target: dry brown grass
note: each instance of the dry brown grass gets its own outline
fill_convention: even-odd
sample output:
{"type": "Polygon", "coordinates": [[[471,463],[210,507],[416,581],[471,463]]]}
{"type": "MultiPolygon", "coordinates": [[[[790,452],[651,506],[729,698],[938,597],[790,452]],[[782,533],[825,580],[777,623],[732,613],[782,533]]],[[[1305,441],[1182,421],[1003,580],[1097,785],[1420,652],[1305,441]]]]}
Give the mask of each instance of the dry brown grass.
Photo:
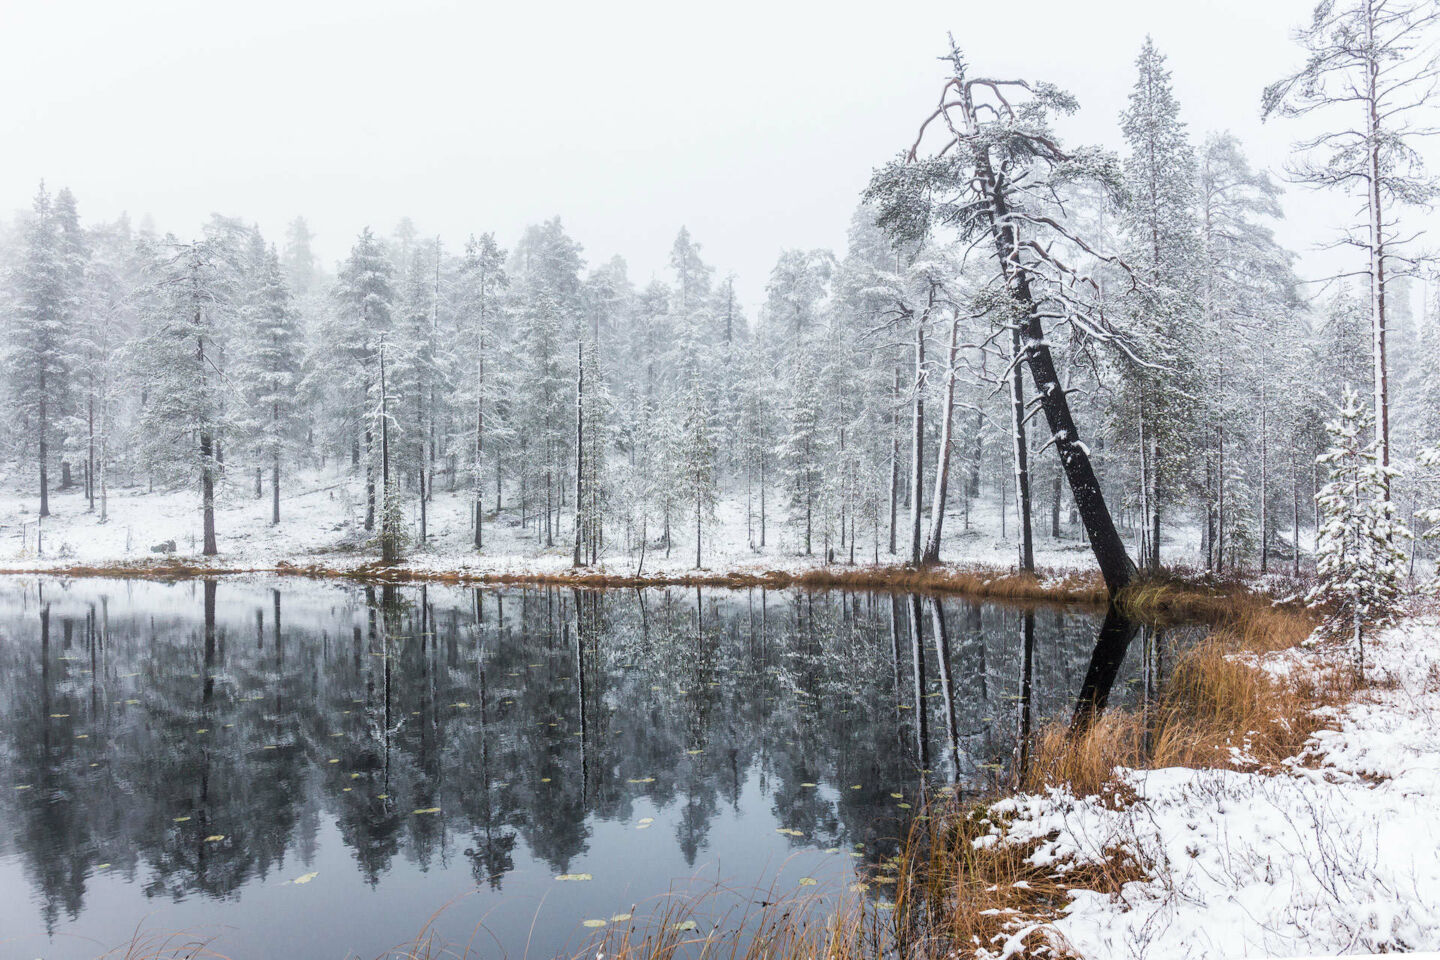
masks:
{"type": "MultiPolygon", "coordinates": [[[[1117,895],[1126,883],[1144,878],[1145,870],[1132,857],[1117,850],[1095,863],[1067,864],[1064,871],[1030,862],[1038,843],[976,844],[995,827],[987,804],[964,806],[951,799],[929,807],[929,818],[917,820],[893,866],[896,894],[895,922],[891,934],[903,955],[928,958],[970,956],[979,946],[992,950],[1023,931],[1053,919],[1069,902],[1075,888],[1117,895]]],[[[1056,958],[1074,957],[1063,940],[1045,929],[1035,929],[1021,938],[1022,956],[1056,958]]]]}
{"type": "MultiPolygon", "coordinates": [[[[1163,620],[1207,618],[1215,624],[1204,641],[1181,656],[1155,702],[1138,711],[1104,713],[1079,730],[1063,720],[1042,727],[1030,748],[1031,765],[1019,787],[1028,790],[1064,785],[1079,795],[1095,795],[1108,805],[1121,809],[1135,802],[1134,791],[1116,777],[1116,768],[1229,767],[1271,771],[1301,750],[1311,735],[1325,723],[1316,708],[1338,702],[1353,692],[1353,673],[1345,668],[1304,670],[1280,677],[1264,672],[1248,655],[1290,648],[1309,636],[1317,625],[1314,613],[1294,604],[1280,604],[1235,584],[1189,585],[1172,580],[1139,582],[1119,598],[1129,612],[1163,620]]],[[[1117,895],[1126,882],[1146,877],[1151,871],[1117,849],[1094,863],[1070,864],[1064,874],[1028,863],[1031,848],[1021,843],[975,847],[973,840],[991,828],[986,805],[969,809],[942,809],[913,829],[899,871],[906,892],[905,915],[917,941],[946,943],[950,956],[967,956],[979,945],[993,946],[1014,932],[1058,917],[1074,887],[1117,895]]],[[[1039,928],[1027,936],[1020,957],[1066,957],[1066,945],[1039,928]]]]}
{"type": "Polygon", "coordinates": [[[1265,672],[1244,655],[1267,653],[1295,646],[1311,634],[1317,624],[1313,612],[1296,605],[1277,605],[1267,597],[1247,591],[1229,590],[1222,594],[1186,596],[1167,586],[1158,590],[1141,585],[1139,602],[1171,615],[1183,604],[1187,616],[1203,607],[1217,620],[1206,640],[1181,655],[1155,702],[1138,711],[1107,713],[1081,729],[1059,720],[1039,730],[1031,751],[1032,763],[1021,786],[1030,790],[1065,784],[1081,795],[1100,792],[1113,783],[1114,768],[1225,767],[1271,770],[1300,751],[1311,735],[1325,723],[1316,709],[1342,701],[1353,689],[1353,678],[1348,670],[1319,668],[1278,676],[1265,672]]]}
{"type": "Polygon", "coordinates": [[[1102,604],[1108,596],[1096,573],[1040,571],[1034,575],[977,566],[951,566],[913,567],[893,565],[818,568],[798,571],[739,571],[721,572],[702,570],[632,575],[578,568],[552,572],[482,572],[426,570],[375,563],[349,568],[280,564],[273,572],[319,578],[336,578],[380,582],[425,582],[468,585],[546,585],[591,588],[624,588],[674,586],[705,586],[736,589],[753,588],[777,589],[802,588],[954,593],[999,601],[1102,604]]]}
{"type": "Polygon", "coordinates": [[[0,569],[0,574],[39,574],[63,577],[88,577],[178,579],[260,573],[378,583],[435,583],[457,585],[548,585],[599,589],[676,586],[784,589],[794,588],[956,593],[1004,602],[1104,604],[1108,596],[1097,573],[1043,570],[1033,574],[976,566],[935,566],[918,568],[900,565],[842,566],[793,571],[720,571],[702,570],[634,575],[579,568],[550,572],[490,572],[423,569],[377,562],[347,567],[282,562],[272,566],[229,566],[222,559],[211,563],[169,559],[111,564],[0,569]]]}

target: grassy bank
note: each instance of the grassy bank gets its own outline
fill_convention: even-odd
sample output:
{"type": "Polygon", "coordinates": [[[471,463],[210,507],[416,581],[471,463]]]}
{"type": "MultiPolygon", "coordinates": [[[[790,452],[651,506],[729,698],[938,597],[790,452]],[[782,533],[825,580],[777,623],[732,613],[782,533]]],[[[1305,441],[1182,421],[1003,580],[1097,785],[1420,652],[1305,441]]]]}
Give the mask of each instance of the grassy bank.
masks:
{"type": "Polygon", "coordinates": [[[103,577],[171,580],[249,574],[269,574],[373,583],[429,583],[464,586],[557,586],[593,589],[682,586],[728,588],[876,590],[960,594],[998,601],[1103,604],[1108,596],[1097,573],[1068,570],[1045,570],[1023,573],[977,565],[941,565],[917,568],[902,565],[840,566],[790,570],[700,570],[680,573],[626,574],[580,567],[556,571],[514,571],[484,572],[462,569],[452,570],[373,562],[351,566],[326,563],[302,564],[283,562],[268,566],[197,562],[193,560],[158,560],[145,562],[0,569],[0,575],[44,575],[60,577],[103,577]]]}
{"type": "MultiPolygon", "coordinates": [[[[1351,670],[1323,667],[1277,676],[1260,669],[1254,656],[1293,647],[1311,635],[1319,621],[1313,612],[1296,603],[1281,603],[1236,584],[1197,584],[1174,578],[1139,583],[1119,598],[1134,615],[1174,619],[1205,618],[1214,624],[1206,639],[1180,656],[1156,701],[1139,711],[1111,711],[1079,730],[1066,720],[1051,721],[1034,735],[1029,766],[1015,788],[1027,794],[1062,788],[1078,796],[1094,795],[1112,809],[1125,809],[1137,799],[1116,769],[1229,768],[1273,774],[1328,721],[1320,708],[1339,704],[1356,690],[1351,670]]],[[[914,945],[912,957],[970,956],[979,945],[991,948],[1017,937],[1018,956],[1066,957],[1074,955],[1043,928],[1062,914],[1076,889],[1117,897],[1126,883],[1158,874],[1158,865],[1139,862],[1131,849],[1106,849],[1080,863],[1035,865],[1030,858],[1040,843],[988,843],[1000,818],[992,809],[993,800],[967,804],[941,797],[911,831],[898,866],[895,936],[914,945]]]]}

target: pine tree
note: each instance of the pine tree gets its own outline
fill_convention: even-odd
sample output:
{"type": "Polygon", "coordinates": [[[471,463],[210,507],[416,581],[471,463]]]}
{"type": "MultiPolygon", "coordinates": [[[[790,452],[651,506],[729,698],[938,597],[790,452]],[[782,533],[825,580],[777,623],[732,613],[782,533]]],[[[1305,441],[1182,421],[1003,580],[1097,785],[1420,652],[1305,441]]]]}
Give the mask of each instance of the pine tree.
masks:
{"type": "Polygon", "coordinates": [[[279,524],[282,465],[300,438],[304,417],[299,405],[298,389],[301,378],[303,340],[299,316],[294,308],[279,257],[273,246],[266,248],[256,233],[257,250],[252,251],[253,282],[242,310],[243,346],[237,358],[247,400],[246,432],[256,457],[257,478],[262,465],[269,467],[271,486],[271,524],[279,524]]]}
{"type": "Polygon", "coordinates": [[[1388,337],[1393,306],[1387,299],[1391,278],[1413,268],[1414,259],[1403,251],[1420,234],[1402,228],[1399,215],[1407,208],[1427,210],[1440,189],[1425,169],[1418,145],[1434,131],[1416,120],[1432,109],[1436,75],[1440,72],[1440,50],[1432,39],[1440,19],[1440,6],[1432,0],[1323,0],[1315,7],[1310,23],[1296,33],[1308,55],[1303,68],[1264,89],[1262,115],[1302,116],[1351,110],[1347,120],[1295,145],[1302,157],[1290,172],[1299,182],[1364,195],[1365,223],[1346,231],[1345,242],[1365,249],[1368,262],[1372,381],[1381,467],[1391,463],[1388,337]]]}
{"type": "Polygon", "coordinates": [[[15,307],[7,322],[5,360],[11,407],[22,424],[27,448],[33,452],[38,469],[39,517],[49,517],[49,468],[54,449],[55,424],[68,411],[70,374],[72,365],[70,320],[75,295],[73,265],[66,260],[60,223],[52,198],[42,182],[33,204],[33,215],[25,230],[23,258],[14,271],[15,307]]]}
{"type": "Polygon", "coordinates": [[[225,340],[232,325],[233,294],[219,244],[211,239],[184,244],[170,242],[170,254],[154,264],[154,283],[150,291],[150,334],[137,347],[138,367],[149,397],[141,413],[142,435],[149,465],[163,476],[174,480],[197,479],[200,487],[204,556],[218,553],[214,515],[217,483],[222,479],[221,446],[229,427],[225,417],[225,340]]]}
{"type": "Polygon", "coordinates": [[[1202,351],[1195,284],[1200,264],[1199,238],[1194,215],[1196,165],[1163,57],[1148,37],[1136,62],[1138,76],[1121,119],[1129,154],[1124,166],[1126,197],[1123,220],[1128,241],[1127,258],[1140,283],[1130,305],[1130,332],[1147,353],[1151,365],[1131,369],[1123,381],[1127,399],[1122,416],[1131,420],[1140,463],[1142,506],[1148,532],[1148,561],[1152,569],[1160,564],[1161,517],[1165,506],[1179,502],[1189,481],[1190,456],[1200,412],[1193,398],[1199,396],[1196,362],[1202,351]]]}
{"type": "Polygon", "coordinates": [[[1382,464],[1378,440],[1373,437],[1373,416],[1352,387],[1345,387],[1335,419],[1326,425],[1331,446],[1316,462],[1329,469],[1329,480],[1316,496],[1322,519],[1317,556],[1317,585],[1307,599],[1312,604],[1330,604],[1334,611],[1333,624],[1348,628],[1354,640],[1358,665],[1363,674],[1363,628],[1388,621],[1399,594],[1405,556],[1398,543],[1410,534],[1385,493],[1395,470],[1382,464]]]}
{"type": "Polygon", "coordinates": [[[716,448],[712,434],[710,415],[703,391],[697,381],[687,392],[682,407],[673,453],[679,487],[678,496],[686,505],[694,524],[696,569],[702,566],[702,534],[704,523],[713,521],[718,494],[715,469],[716,448]]]}
{"type": "Polygon", "coordinates": [[[348,422],[352,464],[358,466],[361,458],[361,439],[363,435],[366,500],[365,531],[374,529],[376,500],[374,469],[375,441],[372,396],[378,376],[378,346],[381,338],[392,331],[393,269],[383,246],[367,226],[357,240],[337,279],[334,294],[336,313],[326,337],[326,350],[331,368],[330,381],[347,394],[348,422]]]}

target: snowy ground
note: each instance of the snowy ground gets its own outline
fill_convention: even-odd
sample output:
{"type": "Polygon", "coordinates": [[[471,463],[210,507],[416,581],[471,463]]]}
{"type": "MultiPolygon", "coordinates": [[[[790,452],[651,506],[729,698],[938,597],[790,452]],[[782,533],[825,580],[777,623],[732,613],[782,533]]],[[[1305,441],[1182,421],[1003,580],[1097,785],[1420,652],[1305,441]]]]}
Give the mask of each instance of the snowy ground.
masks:
{"type": "MultiPolygon", "coordinates": [[[[1003,801],[997,811],[1016,815],[1002,836],[1019,841],[1042,840],[1034,856],[1039,863],[1091,858],[1116,845],[1131,851],[1153,879],[1126,884],[1119,899],[1093,893],[1078,894],[1053,930],[1086,958],[1216,958],[1308,956],[1440,949],[1440,633],[1440,615],[1420,614],[1384,632],[1367,652],[1369,686],[1278,776],[1220,770],[1167,769],[1125,774],[1140,800],[1120,812],[1063,791],[1003,801]]],[[[1268,659],[1268,670],[1303,669],[1307,653],[1293,651],[1268,659]]],[[[1005,944],[995,944],[995,956],[1008,956],[1005,944]]]]}
{"type": "MultiPolygon", "coordinates": [[[[106,524],[88,507],[80,487],[51,494],[52,515],[41,525],[43,557],[36,554],[37,499],[27,475],[12,475],[0,482],[0,566],[28,569],[163,560],[151,547],[174,539],[178,558],[193,559],[200,554],[200,513],[197,493],[192,490],[147,493],[143,487],[111,490],[106,524]]],[[[253,489],[237,481],[224,490],[217,506],[218,563],[228,566],[270,567],[281,561],[341,567],[373,561],[379,553],[364,530],[363,480],[351,473],[310,471],[283,486],[281,525],[271,526],[268,480],[261,500],[253,497],[253,489]]],[[[429,543],[418,546],[418,512],[413,502],[407,503],[406,516],[412,543],[406,554],[408,566],[482,574],[531,573],[571,568],[571,512],[564,509],[553,548],[538,540],[535,523],[522,527],[509,489],[504,514],[484,525],[485,549],[477,554],[471,541],[468,497],[437,488],[428,509],[429,543]]],[[[817,538],[808,557],[796,529],[785,525],[782,510],[770,505],[765,548],[758,547],[758,518],[747,531],[744,491],[722,499],[715,522],[705,528],[701,563],[706,570],[726,572],[803,569],[823,565],[822,544],[817,538]]],[[[986,502],[974,506],[968,531],[958,502],[948,514],[943,559],[1004,568],[1014,564],[1016,552],[1013,510],[1002,537],[1001,519],[987,490],[986,502]]],[[[1060,540],[1048,537],[1048,513],[1036,534],[1037,562],[1042,568],[1071,569],[1094,566],[1080,529],[1065,524],[1060,540]]],[[[677,521],[668,558],[654,529],[643,562],[644,573],[681,573],[695,568],[693,527],[677,521]]],[[[604,573],[633,574],[642,561],[638,552],[625,553],[612,529],[613,544],[598,566],[604,573]]],[[[874,532],[860,525],[854,561],[861,565],[875,562],[874,532]]],[[[1194,552],[1193,531],[1183,531],[1166,553],[1180,557],[1194,552]]],[[[882,528],[879,562],[892,563],[882,528]]],[[[848,562],[850,551],[835,544],[835,564],[848,562]]]]}

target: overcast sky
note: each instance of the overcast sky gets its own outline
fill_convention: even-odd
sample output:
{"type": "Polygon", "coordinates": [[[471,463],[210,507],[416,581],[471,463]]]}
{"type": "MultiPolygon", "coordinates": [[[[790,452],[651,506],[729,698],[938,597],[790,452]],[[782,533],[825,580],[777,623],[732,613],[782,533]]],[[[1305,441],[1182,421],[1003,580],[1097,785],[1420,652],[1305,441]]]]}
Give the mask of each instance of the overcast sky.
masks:
{"type": "MultiPolygon", "coordinates": [[[[276,242],[296,214],[308,218],[326,264],[342,257],[365,224],[387,235],[402,215],[456,247],[468,233],[493,230],[507,247],[527,224],[559,214],[592,265],[622,253],[637,284],[666,273],[666,256],[678,226],[687,224],[711,265],[738,273],[745,300],[754,305],[777,254],[784,247],[843,247],[848,219],[871,169],[906,145],[938,94],[946,30],[953,31],[979,72],[1054,80],[1080,97],[1081,113],[1063,128],[1068,140],[1118,145],[1118,115],[1133,80],[1135,58],[1147,32],[1169,57],[1185,118],[1197,143],[1208,130],[1231,129],[1258,164],[1279,168],[1299,131],[1286,121],[1259,122],[1260,89],[1301,60],[1290,31],[1306,20],[1314,0],[1208,0],[1202,4],[1122,0],[838,4],[740,1],[727,3],[370,2],[85,0],[0,0],[0,211],[26,206],[40,178],[75,191],[85,219],[152,216],[158,229],[189,236],[212,211],[253,220],[276,242]]],[[[1328,235],[1350,205],[1295,187],[1281,236],[1302,254],[1328,235]]],[[[1302,265],[1315,274],[1331,265],[1313,254],[1302,265]]]]}

